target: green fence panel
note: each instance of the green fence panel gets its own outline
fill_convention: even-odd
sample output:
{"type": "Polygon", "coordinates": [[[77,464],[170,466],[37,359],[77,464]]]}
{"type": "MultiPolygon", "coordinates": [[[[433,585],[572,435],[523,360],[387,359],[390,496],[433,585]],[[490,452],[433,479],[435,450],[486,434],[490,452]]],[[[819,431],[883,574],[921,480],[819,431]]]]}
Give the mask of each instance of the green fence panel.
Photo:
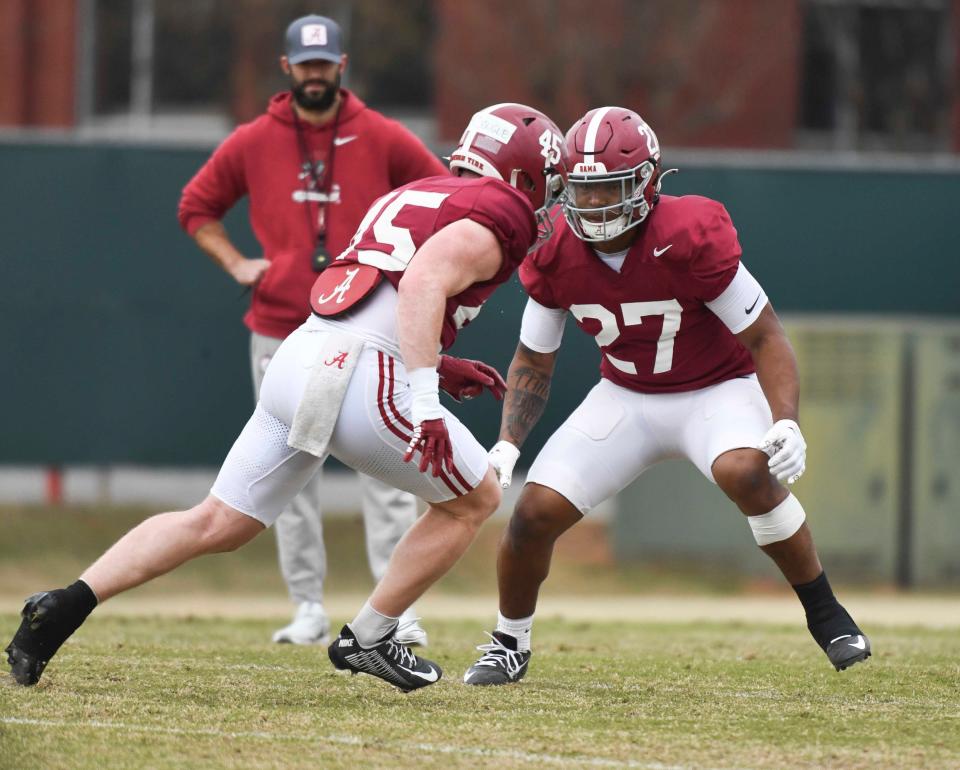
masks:
{"type": "MultiPolygon", "coordinates": [[[[207,153],[151,148],[0,145],[0,194],[4,239],[2,270],[5,294],[0,310],[0,359],[3,363],[2,392],[6,410],[0,442],[0,463],[159,463],[171,465],[217,464],[250,411],[252,389],[246,356],[247,340],[240,320],[246,304],[238,289],[198,250],[178,226],[175,214],[180,191],[207,153]]],[[[241,208],[228,221],[242,248],[257,253],[241,208]]]]}
{"type": "MultiPolygon", "coordinates": [[[[0,222],[4,236],[0,265],[6,291],[0,308],[3,403],[8,407],[0,434],[0,463],[144,463],[174,465],[217,465],[249,414],[251,402],[246,333],[240,321],[247,304],[238,287],[209,262],[177,225],[175,211],[181,188],[209,154],[208,150],[129,146],[0,142],[0,222]]],[[[951,208],[960,197],[960,174],[711,168],[686,167],[666,185],[671,193],[697,192],[724,200],[738,226],[747,262],[780,309],[957,314],[960,261],[952,258],[951,208]]],[[[596,345],[570,325],[562,351],[548,413],[525,447],[521,465],[528,464],[544,440],[596,381],[599,356],[596,345]]],[[[505,370],[515,348],[524,296],[516,280],[494,295],[477,324],[465,330],[455,353],[485,359],[505,370]]],[[[496,439],[500,406],[486,397],[457,408],[467,423],[486,444],[496,439]]],[[[258,254],[241,204],[226,221],[244,253],[258,254]]]]}
{"type": "Polygon", "coordinates": [[[901,461],[900,424],[903,396],[901,374],[903,332],[895,329],[832,329],[827,325],[820,328],[792,328],[788,330],[797,353],[801,376],[801,421],[809,447],[807,471],[794,490],[805,507],[820,555],[832,573],[891,579],[895,576],[901,461]]]}
{"type": "Polygon", "coordinates": [[[913,411],[913,444],[916,461],[912,477],[913,490],[912,509],[915,513],[909,535],[912,576],[918,584],[960,583],[960,474],[957,469],[957,460],[960,456],[960,329],[921,330],[915,335],[912,361],[915,378],[915,407],[913,411]]]}

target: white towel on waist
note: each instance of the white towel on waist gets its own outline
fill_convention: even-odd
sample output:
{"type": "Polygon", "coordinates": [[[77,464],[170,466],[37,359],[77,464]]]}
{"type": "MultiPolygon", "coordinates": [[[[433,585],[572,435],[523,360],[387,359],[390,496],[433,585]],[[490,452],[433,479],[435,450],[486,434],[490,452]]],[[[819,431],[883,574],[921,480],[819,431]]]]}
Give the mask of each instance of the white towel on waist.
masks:
{"type": "Polygon", "coordinates": [[[289,446],[319,457],[325,457],[347,388],[364,345],[364,340],[340,330],[329,332],[314,363],[302,397],[296,411],[287,440],[289,446]]]}

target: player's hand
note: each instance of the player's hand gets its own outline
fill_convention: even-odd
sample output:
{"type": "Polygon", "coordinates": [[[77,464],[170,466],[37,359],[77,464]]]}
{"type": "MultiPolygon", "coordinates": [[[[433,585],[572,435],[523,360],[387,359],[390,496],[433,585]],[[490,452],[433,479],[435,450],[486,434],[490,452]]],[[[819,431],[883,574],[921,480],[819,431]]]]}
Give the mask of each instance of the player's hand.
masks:
{"type": "Polygon", "coordinates": [[[421,459],[419,465],[419,472],[426,472],[431,465],[433,469],[433,476],[437,478],[444,467],[449,471],[453,468],[453,458],[452,445],[443,418],[424,420],[415,428],[403,458],[406,463],[413,458],[416,451],[421,451],[421,459]]]}
{"type": "Polygon", "coordinates": [[[236,263],[231,270],[231,275],[239,285],[253,287],[257,285],[272,263],[265,259],[259,258],[257,259],[244,259],[236,263]]]}
{"type": "Polygon", "coordinates": [[[437,368],[439,375],[439,387],[459,402],[473,398],[481,394],[486,387],[497,401],[502,400],[507,388],[506,382],[496,369],[481,361],[463,359],[441,354],[437,368]]]}
{"type": "Polygon", "coordinates": [[[801,477],[805,470],[806,443],[796,422],[787,418],[777,421],[765,435],[757,448],[767,454],[769,458],[768,465],[770,472],[781,483],[793,484],[801,477]]]}
{"type": "Polygon", "coordinates": [[[511,484],[514,467],[520,455],[520,450],[509,441],[501,440],[488,452],[488,459],[495,471],[499,482],[502,489],[507,489],[511,484]]]}

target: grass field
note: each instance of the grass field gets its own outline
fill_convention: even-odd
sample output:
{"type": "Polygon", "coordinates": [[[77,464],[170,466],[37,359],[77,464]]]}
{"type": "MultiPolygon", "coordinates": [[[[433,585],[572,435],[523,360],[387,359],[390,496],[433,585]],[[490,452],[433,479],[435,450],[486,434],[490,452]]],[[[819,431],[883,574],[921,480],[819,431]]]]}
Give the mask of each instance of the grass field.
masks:
{"type": "MultiPolygon", "coordinates": [[[[868,662],[837,675],[801,628],[736,624],[541,623],[536,630],[536,652],[528,678],[518,686],[493,689],[468,688],[459,681],[481,629],[476,622],[433,621],[431,653],[446,669],[439,684],[406,696],[370,677],[335,674],[322,649],[273,646],[265,642],[271,626],[262,621],[107,617],[88,624],[60,653],[37,688],[0,687],[0,767],[152,768],[195,767],[528,767],[753,768],[822,766],[847,768],[960,767],[960,709],[957,702],[958,667],[955,632],[912,629],[873,629],[880,652],[868,662]]],[[[6,614],[0,620],[9,629],[16,619],[6,614]]]]}
{"type": "MultiPolygon", "coordinates": [[[[527,680],[509,688],[468,688],[459,681],[495,611],[491,559],[497,529],[490,529],[423,609],[432,641],[428,652],[446,671],[441,683],[406,696],[371,677],[336,674],[322,649],[270,645],[269,634],[287,612],[270,542],[266,537],[242,552],[203,561],[107,604],[64,646],[36,688],[20,688],[0,677],[0,768],[92,768],[543,767],[728,768],[832,767],[845,768],[960,768],[960,655],[956,599],[936,596],[922,613],[920,599],[888,604],[863,598],[876,655],[866,663],[836,674],[803,628],[798,609],[788,596],[740,596],[744,586],[731,576],[717,583],[704,573],[670,573],[660,568],[621,570],[605,562],[591,532],[566,545],[534,633],[535,653],[527,680]],[[638,586],[660,597],[637,613],[638,586]],[[691,620],[701,614],[733,620],[691,620]]],[[[18,623],[19,601],[27,592],[64,583],[144,512],[0,508],[0,643],[5,644],[18,623]]],[[[368,587],[359,528],[354,522],[330,522],[331,590],[342,594],[328,603],[337,623],[347,619],[368,587]]]]}

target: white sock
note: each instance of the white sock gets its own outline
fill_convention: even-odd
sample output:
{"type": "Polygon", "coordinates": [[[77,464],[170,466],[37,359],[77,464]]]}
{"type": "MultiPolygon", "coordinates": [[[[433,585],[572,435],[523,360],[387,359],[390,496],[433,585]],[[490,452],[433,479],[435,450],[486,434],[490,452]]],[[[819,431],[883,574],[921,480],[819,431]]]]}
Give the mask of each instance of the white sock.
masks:
{"type": "Polygon", "coordinates": [[[379,612],[372,607],[368,600],[354,619],[348,625],[353,632],[362,647],[373,647],[397,627],[398,617],[389,617],[379,612]]]}
{"type": "Polygon", "coordinates": [[[517,619],[508,619],[498,612],[498,618],[496,630],[514,637],[517,641],[517,650],[521,652],[530,650],[533,616],[517,619]]]}

